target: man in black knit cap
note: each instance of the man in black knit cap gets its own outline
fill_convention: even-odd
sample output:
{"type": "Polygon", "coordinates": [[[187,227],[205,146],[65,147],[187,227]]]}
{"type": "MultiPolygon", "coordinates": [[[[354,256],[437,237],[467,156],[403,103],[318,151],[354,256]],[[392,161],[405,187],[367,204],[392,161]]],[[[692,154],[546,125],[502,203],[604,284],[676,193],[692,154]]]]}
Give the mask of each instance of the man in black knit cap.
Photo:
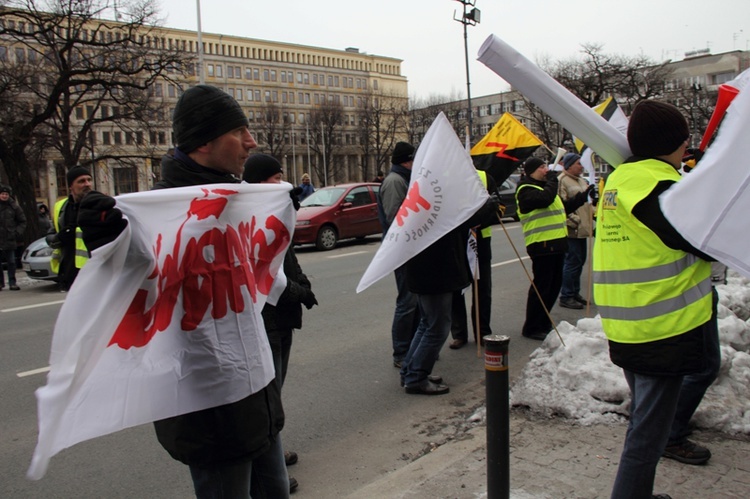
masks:
{"type": "Polygon", "coordinates": [[[663,215],[658,196],[681,179],[678,172],[690,138],[687,121],[675,106],[655,101],[643,101],[636,106],[629,120],[627,139],[633,154],[608,177],[598,208],[596,243],[594,247],[594,295],[607,337],[612,362],[622,368],[631,392],[630,420],[611,498],[670,497],[665,495],[652,496],[656,467],[662,456],[690,464],[703,464],[712,456],[709,450],[687,439],[689,421],[721,367],[716,313],[717,297],[711,285],[710,259],[682,237],[663,215]]]}
{"type": "MultiPolygon", "coordinates": [[[[278,385],[272,380],[267,386],[239,401],[154,422],[158,440],[171,456],[189,466],[196,494],[200,498],[268,497],[283,498],[289,496],[289,482],[279,435],[284,423],[284,415],[278,385]]],[[[178,101],[174,111],[173,130],[176,147],[173,154],[162,158],[162,179],[155,185],[155,189],[212,184],[239,183],[245,161],[257,145],[248,128],[248,121],[240,106],[231,96],[214,86],[198,85],[187,90],[178,101]]],[[[83,231],[84,240],[91,251],[115,239],[126,226],[113,198],[93,191],[82,200],[78,221],[83,231]]],[[[226,331],[236,335],[238,331],[226,331]]]]}

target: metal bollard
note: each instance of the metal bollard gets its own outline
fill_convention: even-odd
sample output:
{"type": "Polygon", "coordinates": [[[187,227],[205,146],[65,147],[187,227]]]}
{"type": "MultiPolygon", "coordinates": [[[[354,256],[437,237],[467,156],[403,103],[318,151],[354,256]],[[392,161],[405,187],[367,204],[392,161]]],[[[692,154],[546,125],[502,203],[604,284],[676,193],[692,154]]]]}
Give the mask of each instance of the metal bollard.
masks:
{"type": "Polygon", "coordinates": [[[486,398],[486,435],[487,457],[487,499],[509,499],[510,492],[509,389],[508,356],[509,336],[489,335],[483,337],[485,344],[486,398]]]}

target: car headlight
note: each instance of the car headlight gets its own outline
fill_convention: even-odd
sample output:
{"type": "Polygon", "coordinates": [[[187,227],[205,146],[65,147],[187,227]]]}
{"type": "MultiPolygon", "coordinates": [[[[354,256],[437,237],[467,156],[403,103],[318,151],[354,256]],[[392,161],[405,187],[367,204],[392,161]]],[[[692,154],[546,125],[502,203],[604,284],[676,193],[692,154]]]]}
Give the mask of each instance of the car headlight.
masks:
{"type": "Polygon", "coordinates": [[[299,220],[296,222],[296,226],[306,226],[311,224],[310,220],[299,220]]]}
{"type": "Polygon", "coordinates": [[[34,257],[44,257],[51,256],[53,252],[53,249],[49,247],[45,247],[40,249],[33,252],[31,256],[34,257]]]}

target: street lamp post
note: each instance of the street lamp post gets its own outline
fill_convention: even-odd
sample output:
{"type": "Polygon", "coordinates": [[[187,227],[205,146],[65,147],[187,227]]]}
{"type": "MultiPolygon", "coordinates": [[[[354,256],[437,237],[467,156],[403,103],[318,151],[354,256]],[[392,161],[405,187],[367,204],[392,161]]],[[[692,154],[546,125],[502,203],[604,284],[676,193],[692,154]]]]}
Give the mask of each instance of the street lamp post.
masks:
{"type": "Polygon", "coordinates": [[[467,142],[471,144],[471,134],[473,130],[473,123],[470,86],[469,60],[468,51],[468,43],[467,26],[474,26],[480,23],[480,10],[475,7],[477,0],[455,0],[463,4],[463,13],[461,18],[457,18],[454,11],[454,20],[463,24],[465,52],[466,79],[467,89],[468,120],[469,130],[467,136],[467,142]],[[466,12],[468,7],[472,7],[470,11],[466,12]]]}
{"type": "Polygon", "coordinates": [[[200,0],[196,0],[197,16],[198,59],[199,59],[198,63],[199,81],[201,85],[206,83],[205,82],[204,64],[203,57],[203,47],[202,36],[201,19],[200,4],[200,0]]]}

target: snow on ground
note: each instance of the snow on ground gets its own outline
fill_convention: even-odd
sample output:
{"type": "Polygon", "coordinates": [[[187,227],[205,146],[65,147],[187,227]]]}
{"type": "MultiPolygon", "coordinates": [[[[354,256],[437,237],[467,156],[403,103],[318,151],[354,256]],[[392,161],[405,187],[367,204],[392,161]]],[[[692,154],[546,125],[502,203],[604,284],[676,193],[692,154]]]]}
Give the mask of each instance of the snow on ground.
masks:
{"type": "MultiPolygon", "coordinates": [[[[629,390],[621,370],[609,361],[607,341],[598,316],[579,320],[575,326],[565,322],[559,324],[558,329],[565,343],[564,347],[553,331],[535,352],[511,389],[511,405],[526,406],[539,414],[561,416],[575,420],[581,424],[607,423],[627,416],[630,401],[629,390]]],[[[707,392],[693,419],[698,427],[730,433],[750,434],[750,318],[750,280],[730,271],[728,284],[716,286],[720,297],[718,313],[722,361],[719,377],[707,392]]]]}

